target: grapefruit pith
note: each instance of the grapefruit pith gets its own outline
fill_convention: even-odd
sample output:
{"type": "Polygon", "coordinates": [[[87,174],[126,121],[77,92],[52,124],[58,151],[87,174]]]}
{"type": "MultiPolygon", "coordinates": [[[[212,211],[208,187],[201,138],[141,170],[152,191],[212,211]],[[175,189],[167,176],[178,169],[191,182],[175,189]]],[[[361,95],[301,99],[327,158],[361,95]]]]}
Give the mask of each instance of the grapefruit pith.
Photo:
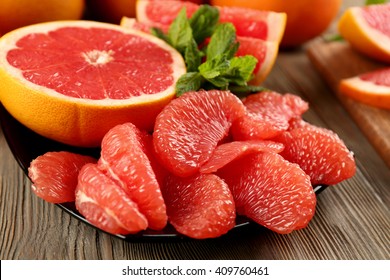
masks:
{"type": "Polygon", "coordinates": [[[182,56],[174,49],[160,39],[145,33],[111,24],[88,21],[60,21],[33,25],[16,30],[7,34],[0,39],[0,99],[6,109],[20,122],[37,133],[54,140],[76,146],[98,146],[105,133],[111,128],[120,123],[131,122],[142,129],[152,130],[157,113],[175,96],[175,85],[178,78],[186,72],[185,65],[182,56]]]}
{"type": "Polygon", "coordinates": [[[390,3],[386,4],[376,5],[371,5],[363,7],[352,7],[346,10],[338,22],[338,28],[340,33],[351,45],[355,49],[367,56],[383,62],[390,62],[390,20],[389,16],[390,10],[390,3]]]}

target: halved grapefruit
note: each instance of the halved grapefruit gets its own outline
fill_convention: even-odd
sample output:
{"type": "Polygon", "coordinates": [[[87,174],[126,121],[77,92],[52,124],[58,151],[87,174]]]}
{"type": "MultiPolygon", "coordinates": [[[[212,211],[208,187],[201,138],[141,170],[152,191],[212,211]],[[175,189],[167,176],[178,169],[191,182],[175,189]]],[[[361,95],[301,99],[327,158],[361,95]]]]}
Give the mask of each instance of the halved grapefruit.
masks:
{"type": "Polygon", "coordinates": [[[390,109],[390,68],[385,68],[373,71],[372,71],[353,77],[341,80],[339,87],[339,91],[344,94],[356,100],[364,103],[369,105],[381,108],[390,109]]]}
{"type": "Polygon", "coordinates": [[[0,99],[6,109],[20,122],[37,133],[54,140],[76,146],[98,146],[105,133],[113,126],[130,121],[142,129],[152,130],[157,113],[175,96],[175,84],[179,77],[186,72],[184,61],[179,53],[162,40],[146,33],[124,28],[117,25],[87,21],[59,21],[33,25],[12,31],[0,39],[0,99]]]}
{"type": "MultiPolygon", "coordinates": [[[[280,42],[284,33],[286,22],[286,14],[268,11],[262,11],[251,9],[235,7],[217,7],[220,13],[220,22],[230,22],[235,26],[238,36],[258,38],[259,39],[270,41],[280,42]]],[[[171,24],[183,7],[185,7],[188,18],[199,8],[199,5],[190,2],[170,0],[166,1],[138,0],[136,6],[136,16],[138,21],[149,24],[158,24],[167,25],[171,24]]]]}
{"type": "Polygon", "coordinates": [[[390,3],[386,4],[372,5],[361,7],[352,7],[346,10],[340,19],[338,25],[339,32],[355,49],[372,58],[385,62],[390,62],[390,3]]]}

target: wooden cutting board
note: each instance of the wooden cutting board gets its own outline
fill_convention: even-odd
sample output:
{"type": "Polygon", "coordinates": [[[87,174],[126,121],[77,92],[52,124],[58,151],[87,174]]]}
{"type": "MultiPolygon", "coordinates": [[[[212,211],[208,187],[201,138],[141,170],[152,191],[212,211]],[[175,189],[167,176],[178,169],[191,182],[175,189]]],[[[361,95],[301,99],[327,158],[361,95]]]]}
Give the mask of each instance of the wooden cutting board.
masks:
{"type": "Polygon", "coordinates": [[[364,72],[369,71],[383,67],[389,67],[390,65],[381,64],[363,56],[355,51],[345,42],[324,42],[321,38],[308,45],[307,53],[312,63],[331,88],[340,101],[387,164],[390,168],[390,110],[381,109],[366,105],[351,99],[341,94],[338,90],[339,81],[344,78],[355,76],[364,72]]]}

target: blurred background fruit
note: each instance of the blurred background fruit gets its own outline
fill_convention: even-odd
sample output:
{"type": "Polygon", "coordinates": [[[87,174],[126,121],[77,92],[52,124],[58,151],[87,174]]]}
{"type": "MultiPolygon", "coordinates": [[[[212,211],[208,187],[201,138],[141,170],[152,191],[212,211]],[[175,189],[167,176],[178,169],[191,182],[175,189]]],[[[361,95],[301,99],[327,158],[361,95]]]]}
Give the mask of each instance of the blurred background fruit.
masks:
{"type": "Polygon", "coordinates": [[[56,20],[75,19],[79,19],[83,16],[85,5],[85,0],[6,0],[0,0],[0,36],[16,28],[40,22],[56,20]]]}
{"type": "Polygon", "coordinates": [[[87,0],[88,14],[88,18],[89,17],[95,20],[119,24],[120,21],[123,16],[130,17],[135,17],[135,6],[136,0],[87,0]]]}
{"type": "MultiPolygon", "coordinates": [[[[135,17],[136,10],[135,9],[135,4],[137,0],[87,0],[88,14],[88,18],[89,17],[95,20],[112,23],[119,24],[122,17],[128,17],[132,18],[135,17]]],[[[197,4],[202,4],[208,2],[201,0],[187,0],[185,1],[193,2],[197,4]]],[[[160,0],[154,0],[157,1],[162,1],[160,0]]]]}
{"type": "Polygon", "coordinates": [[[292,47],[300,45],[324,32],[328,27],[339,11],[342,0],[297,0],[293,1],[279,0],[210,0],[211,5],[226,6],[238,6],[264,10],[269,10],[279,12],[285,12],[287,15],[287,23],[285,33],[280,46],[288,47],[292,47]]]}

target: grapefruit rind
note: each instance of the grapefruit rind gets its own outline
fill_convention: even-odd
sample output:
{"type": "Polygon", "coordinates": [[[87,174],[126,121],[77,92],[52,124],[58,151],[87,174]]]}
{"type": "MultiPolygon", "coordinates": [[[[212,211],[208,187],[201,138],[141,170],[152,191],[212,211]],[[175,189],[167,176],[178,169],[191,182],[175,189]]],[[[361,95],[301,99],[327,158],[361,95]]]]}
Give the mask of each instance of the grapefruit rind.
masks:
{"type": "Polygon", "coordinates": [[[344,12],[338,23],[338,29],[340,33],[351,45],[353,47],[360,52],[374,59],[385,62],[390,62],[390,38],[384,34],[368,25],[363,16],[361,7],[351,7],[344,12]]]}
{"type": "Polygon", "coordinates": [[[154,119],[161,110],[175,96],[175,84],[179,77],[186,72],[185,65],[182,57],[177,51],[161,40],[153,36],[140,31],[121,27],[117,25],[87,21],[58,21],[33,25],[15,30],[3,36],[0,40],[0,77],[1,81],[0,88],[0,100],[9,113],[20,122],[42,136],[71,145],[87,147],[98,146],[105,133],[116,124],[131,122],[142,129],[151,130],[154,124],[154,119]],[[32,33],[48,32],[66,26],[86,28],[95,27],[113,29],[128,34],[134,34],[142,37],[168,51],[173,59],[172,68],[173,84],[163,91],[152,95],[145,94],[125,100],[104,99],[100,100],[85,100],[78,98],[66,96],[46,87],[35,84],[23,78],[22,71],[10,65],[6,57],[9,50],[16,48],[15,43],[21,38],[32,33]]]}
{"type": "Polygon", "coordinates": [[[269,33],[268,32],[267,41],[271,41],[276,42],[279,44],[281,41],[285,32],[286,25],[287,21],[287,14],[285,13],[278,13],[270,12],[268,16],[267,22],[269,29],[273,31],[269,33]]]}
{"type": "Polygon", "coordinates": [[[379,108],[390,109],[390,88],[386,86],[381,86],[369,81],[365,81],[361,79],[358,76],[350,78],[341,80],[339,86],[339,92],[353,99],[368,105],[374,106],[379,108]]]}
{"type": "Polygon", "coordinates": [[[254,78],[248,82],[250,83],[248,84],[256,85],[260,85],[268,76],[271,71],[272,70],[277,58],[279,49],[279,43],[272,41],[265,41],[266,47],[266,55],[264,60],[261,65],[261,66],[258,71],[254,74],[254,78]]]}

